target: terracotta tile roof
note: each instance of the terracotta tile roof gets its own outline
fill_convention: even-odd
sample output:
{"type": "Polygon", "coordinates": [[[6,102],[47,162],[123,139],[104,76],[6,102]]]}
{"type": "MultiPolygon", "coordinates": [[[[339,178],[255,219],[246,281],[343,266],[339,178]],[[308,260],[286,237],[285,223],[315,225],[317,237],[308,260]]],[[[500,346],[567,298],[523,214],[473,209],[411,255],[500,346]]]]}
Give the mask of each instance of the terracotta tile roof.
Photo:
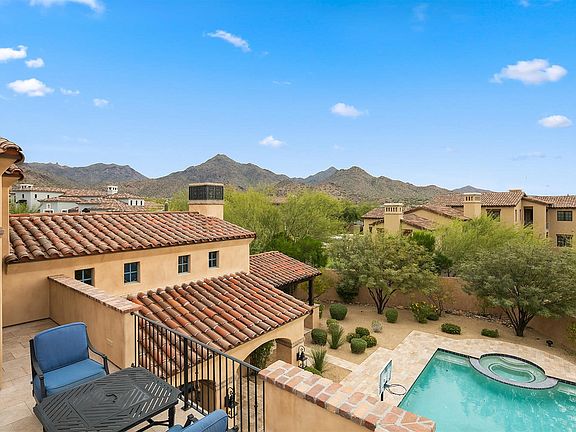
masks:
{"type": "Polygon", "coordinates": [[[16,158],[15,163],[23,162],[24,156],[20,147],[6,138],[0,137],[0,155],[5,154],[8,156],[12,156],[16,158]]]}
{"type": "Polygon", "coordinates": [[[363,219],[383,219],[384,217],[384,208],[382,207],[377,207],[369,211],[362,216],[363,219]]]}
{"type": "MultiPolygon", "coordinates": [[[[514,191],[502,192],[490,192],[482,193],[480,197],[481,201],[483,207],[512,207],[517,205],[522,198],[526,196],[524,192],[520,190],[512,190],[514,191]]],[[[464,202],[464,194],[447,194],[445,195],[439,195],[433,198],[430,203],[435,205],[452,206],[463,206],[464,202]]]]}
{"type": "Polygon", "coordinates": [[[458,208],[454,208],[442,205],[428,204],[423,205],[411,208],[405,211],[404,214],[409,214],[414,212],[420,209],[425,210],[454,219],[464,220],[468,220],[469,218],[465,216],[462,209],[458,208]]]}
{"type": "Polygon", "coordinates": [[[66,196],[73,197],[104,197],[108,195],[106,191],[87,189],[64,189],[64,192],[66,196]]]}
{"type": "Polygon", "coordinates": [[[19,167],[15,164],[11,164],[6,170],[3,175],[14,177],[18,177],[20,181],[21,180],[25,177],[24,176],[23,172],[20,167],[19,167]]]}
{"type": "Polygon", "coordinates": [[[72,197],[64,195],[48,198],[38,200],[38,202],[49,202],[47,203],[56,202],[70,202],[77,203],[81,199],[77,197],[72,197]]]}
{"type": "Polygon", "coordinates": [[[27,214],[10,216],[10,253],[5,258],[6,263],[11,263],[118,252],[238,239],[255,238],[254,233],[220,219],[203,216],[197,213],[179,212],[162,212],[156,213],[144,212],[120,213],[57,214],[27,214]]]}
{"type": "Polygon", "coordinates": [[[77,199],[77,203],[80,205],[90,205],[93,207],[87,207],[92,211],[96,211],[131,212],[141,210],[143,206],[132,206],[116,199],[103,197],[88,199],[77,199]]]}
{"type": "Polygon", "coordinates": [[[45,192],[61,193],[63,194],[68,190],[66,189],[61,188],[46,186],[31,186],[33,187],[23,189],[21,184],[15,184],[12,188],[13,193],[15,191],[22,192],[20,191],[45,192]]]}
{"type": "MultiPolygon", "coordinates": [[[[220,350],[227,351],[260,336],[309,313],[310,309],[305,303],[281,291],[258,277],[242,272],[206,279],[185,284],[128,296],[129,300],[141,306],[140,313],[149,319],[160,322],[173,329],[220,350]]],[[[158,338],[143,337],[149,356],[155,356],[159,350],[154,345],[158,343],[158,338]]],[[[170,360],[174,361],[179,355],[177,347],[172,346],[170,360]]],[[[161,341],[160,345],[170,344],[170,341],[161,341]]],[[[181,364],[180,360],[176,360],[176,365],[181,364]]],[[[145,327],[140,330],[147,332],[145,327]]]]}
{"type": "Polygon", "coordinates": [[[426,218],[413,214],[404,214],[402,217],[402,222],[419,229],[426,230],[434,230],[437,226],[436,222],[426,218]]]}
{"type": "Polygon", "coordinates": [[[250,256],[250,273],[262,279],[278,288],[289,284],[302,282],[309,279],[320,275],[322,273],[317,269],[277,251],[266,252],[250,256]]]}
{"type": "Polygon", "coordinates": [[[563,195],[559,196],[529,196],[529,198],[538,200],[546,203],[554,208],[576,208],[576,195],[563,195]]]}

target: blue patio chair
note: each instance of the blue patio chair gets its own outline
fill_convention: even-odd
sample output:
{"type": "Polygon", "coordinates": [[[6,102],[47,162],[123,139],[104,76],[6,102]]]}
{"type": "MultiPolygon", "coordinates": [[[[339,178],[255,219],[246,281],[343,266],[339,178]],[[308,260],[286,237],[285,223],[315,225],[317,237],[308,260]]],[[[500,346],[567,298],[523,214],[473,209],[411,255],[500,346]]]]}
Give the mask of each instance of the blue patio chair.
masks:
{"type": "Polygon", "coordinates": [[[221,410],[217,410],[197,421],[193,416],[189,416],[184,426],[176,425],[170,428],[168,432],[228,432],[227,425],[228,417],[225,411],[221,410]]]}
{"type": "Polygon", "coordinates": [[[34,336],[30,341],[30,349],[32,372],[33,395],[38,403],[47,396],[59,393],[106,375],[109,373],[107,357],[93,348],[89,340],[85,323],[78,322],[60,326],[43,331],[34,336]],[[89,350],[103,358],[103,365],[89,358],[89,350]]]}

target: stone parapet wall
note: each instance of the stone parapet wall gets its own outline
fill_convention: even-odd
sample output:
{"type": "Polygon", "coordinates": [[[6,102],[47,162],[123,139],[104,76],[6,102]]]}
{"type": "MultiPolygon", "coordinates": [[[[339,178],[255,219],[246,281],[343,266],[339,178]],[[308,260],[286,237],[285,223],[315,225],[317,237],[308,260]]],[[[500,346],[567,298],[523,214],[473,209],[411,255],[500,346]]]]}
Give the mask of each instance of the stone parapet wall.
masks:
{"type": "Polygon", "coordinates": [[[270,432],[293,430],[344,430],[352,432],[367,430],[379,432],[435,432],[434,422],[381,401],[374,395],[354,391],[350,386],[344,386],[281,361],[277,361],[266,369],[260,372],[260,376],[266,383],[266,429],[270,432]]]}

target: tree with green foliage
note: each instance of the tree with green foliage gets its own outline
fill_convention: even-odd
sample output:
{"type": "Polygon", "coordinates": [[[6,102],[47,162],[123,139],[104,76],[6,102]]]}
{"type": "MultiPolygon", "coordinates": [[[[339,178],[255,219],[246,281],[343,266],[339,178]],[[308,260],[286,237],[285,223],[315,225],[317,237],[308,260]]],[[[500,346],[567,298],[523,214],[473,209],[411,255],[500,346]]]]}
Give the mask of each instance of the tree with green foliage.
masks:
{"type": "Polygon", "coordinates": [[[283,233],[274,236],[266,246],[267,250],[276,250],[300,261],[305,262],[315,267],[325,267],[328,259],[323,246],[323,243],[310,237],[306,237],[295,240],[291,240],[283,233]]]}
{"type": "Polygon", "coordinates": [[[534,234],[530,228],[519,228],[505,224],[487,216],[481,217],[466,221],[454,220],[451,223],[441,227],[435,232],[438,245],[438,251],[443,255],[444,265],[451,263],[453,268],[457,269],[459,264],[470,259],[481,251],[488,251],[506,244],[519,236],[529,238],[534,234]]]}
{"type": "Polygon", "coordinates": [[[33,207],[30,206],[26,203],[22,203],[10,202],[9,205],[9,213],[12,214],[21,214],[38,213],[41,207],[37,206],[33,207]]]}
{"type": "Polygon", "coordinates": [[[253,189],[243,192],[230,189],[226,189],[225,195],[224,218],[230,222],[257,233],[257,237],[251,244],[251,253],[259,253],[265,251],[270,250],[269,245],[273,238],[282,232],[282,223],[279,208],[273,204],[269,196],[263,193],[253,189]]]}
{"type": "Polygon", "coordinates": [[[576,314],[576,291],[573,284],[576,279],[576,253],[570,248],[555,248],[545,240],[526,235],[520,229],[514,238],[505,243],[478,250],[458,265],[459,275],[466,281],[465,290],[485,301],[489,306],[502,308],[511,322],[517,336],[523,336],[528,323],[536,316],[557,317],[576,314]]]}
{"type": "Polygon", "coordinates": [[[169,201],[168,207],[170,211],[188,211],[188,187],[175,193],[169,201]]]}
{"type": "Polygon", "coordinates": [[[366,287],[376,306],[378,314],[382,314],[391,296],[396,292],[406,293],[418,290],[423,290],[438,284],[438,280],[434,270],[432,255],[428,250],[405,237],[384,235],[371,236],[367,235],[353,235],[334,242],[330,245],[330,252],[335,268],[340,271],[344,282],[352,285],[366,287]]]}

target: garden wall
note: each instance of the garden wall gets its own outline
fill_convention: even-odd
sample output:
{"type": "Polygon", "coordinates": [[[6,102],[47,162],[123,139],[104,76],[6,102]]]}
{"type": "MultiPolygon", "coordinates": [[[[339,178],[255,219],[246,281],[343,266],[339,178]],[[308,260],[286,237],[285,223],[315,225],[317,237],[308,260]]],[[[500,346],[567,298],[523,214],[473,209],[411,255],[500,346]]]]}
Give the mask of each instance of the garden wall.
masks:
{"type": "MultiPolygon", "coordinates": [[[[465,312],[478,313],[488,313],[504,319],[506,318],[505,314],[499,309],[491,308],[483,308],[481,304],[475,296],[466,293],[463,289],[463,281],[455,277],[440,277],[440,284],[446,289],[451,291],[452,300],[444,306],[447,309],[460,310],[465,312]]],[[[576,322],[576,318],[567,318],[556,319],[537,317],[530,322],[529,326],[535,330],[553,340],[556,345],[560,345],[570,351],[576,351],[576,344],[568,339],[567,334],[567,329],[569,325],[576,322]]],[[[420,294],[405,294],[397,293],[391,299],[388,305],[392,307],[407,307],[412,302],[425,300],[424,296],[420,294]]],[[[336,291],[335,286],[332,286],[317,299],[323,302],[342,302],[336,291]]],[[[367,289],[361,288],[359,294],[353,303],[360,304],[374,304],[370,296],[367,289]]],[[[305,301],[307,298],[307,286],[299,285],[295,292],[296,297],[305,301]]],[[[334,270],[322,269],[323,273],[335,273],[334,270]]]]}

